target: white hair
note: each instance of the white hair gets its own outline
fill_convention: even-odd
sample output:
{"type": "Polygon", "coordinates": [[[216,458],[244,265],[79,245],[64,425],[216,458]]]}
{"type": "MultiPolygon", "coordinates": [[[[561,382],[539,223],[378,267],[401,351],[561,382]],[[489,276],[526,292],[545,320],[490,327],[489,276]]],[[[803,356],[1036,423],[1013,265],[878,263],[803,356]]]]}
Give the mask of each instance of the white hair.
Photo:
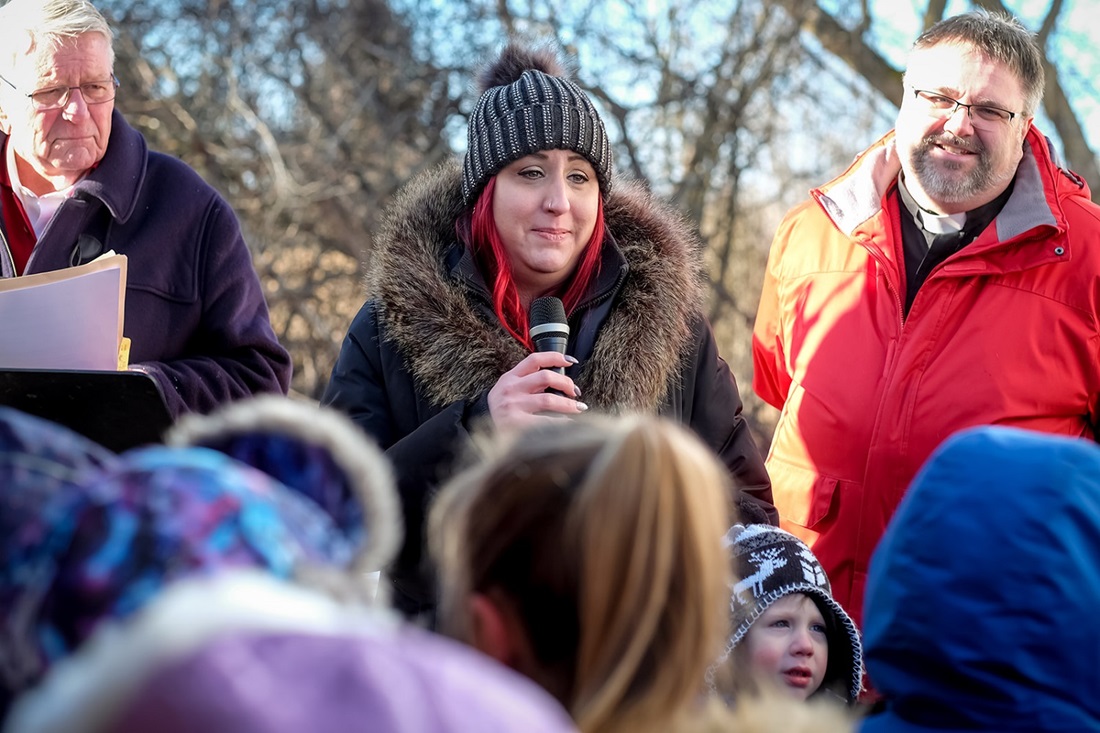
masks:
{"type": "Polygon", "coordinates": [[[45,49],[55,49],[64,41],[90,33],[100,33],[107,39],[112,68],[114,62],[113,33],[105,17],[87,0],[11,0],[0,8],[0,74],[7,76],[13,71],[20,58],[33,55],[45,49]]]}

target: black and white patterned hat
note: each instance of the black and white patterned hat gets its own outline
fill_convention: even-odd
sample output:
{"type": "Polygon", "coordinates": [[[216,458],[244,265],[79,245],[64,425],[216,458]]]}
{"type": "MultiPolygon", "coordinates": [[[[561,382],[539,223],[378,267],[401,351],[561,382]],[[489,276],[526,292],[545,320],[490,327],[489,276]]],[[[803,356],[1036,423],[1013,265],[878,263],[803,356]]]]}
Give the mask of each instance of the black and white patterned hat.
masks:
{"type": "Polygon", "coordinates": [[[571,150],[582,155],[593,165],[603,196],[610,192],[612,169],[612,153],[603,122],[588,96],[578,85],[566,77],[563,69],[546,49],[529,49],[513,44],[506,48],[484,76],[482,93],[469,119],[468,128],[468,144],[463,167],[463,195],[466,205],[472,205],[488,180],[511,162],[535,152],[558,149],[571,150]]]}
{"type": "Polygon", "coordinates": [[[759,617],[776,601],[793,593],[802,593],[813,599],[825,619],[828,630],[829,659],[821,689],[829,689],[852,702],[858,697],[862,682],[862,649],[860,635],[852,619],[832,597],[830,583],[819,561],[807,545],[788,532],[765,523],[733,526],[724,539],[724,543],[731,553],[737,582],[731,586],[730,605],[733,631],[728,641],[723,660],[727,659],[759,617]]]}

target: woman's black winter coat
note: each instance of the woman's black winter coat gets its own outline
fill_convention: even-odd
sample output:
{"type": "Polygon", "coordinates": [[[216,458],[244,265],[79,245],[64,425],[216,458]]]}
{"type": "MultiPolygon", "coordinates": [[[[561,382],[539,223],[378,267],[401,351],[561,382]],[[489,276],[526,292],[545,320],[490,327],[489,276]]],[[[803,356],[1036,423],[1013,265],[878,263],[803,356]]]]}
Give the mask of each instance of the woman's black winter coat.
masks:
{"type": "MultiPolygon", "coordinates": [[[[504,330],[492,310],[489,291],[469,252],[456,236],[455,223],[463,212],[460,168],[450,163],[414,179],[397,198],[379,234],[369,266],[369,298],[351,324],[322,402],[343,410],[383,447],[394,465],[407,524],[404,548],[389,573],[398,607],[409,614],[432,608],[435,592],[423,562],[424,520],[430,499],[462,459],[473,428],[488,416],[487,393],[499,378],[529,353],[504,330]]],[[[570,315],[569,353],[580,361],[568,371],[593,411],[658,413],[691,427],[719,456],[736,480],[743,514],[766,512],[769,522],[778,523],[764,462],[741,414],[742,404],[733,375],[719,355],[703,311],[704,292],[699,243],[685,221],[638,186],[617,181],[604,210],[607,233],[599,274],[590,295],[570,315]]]]}

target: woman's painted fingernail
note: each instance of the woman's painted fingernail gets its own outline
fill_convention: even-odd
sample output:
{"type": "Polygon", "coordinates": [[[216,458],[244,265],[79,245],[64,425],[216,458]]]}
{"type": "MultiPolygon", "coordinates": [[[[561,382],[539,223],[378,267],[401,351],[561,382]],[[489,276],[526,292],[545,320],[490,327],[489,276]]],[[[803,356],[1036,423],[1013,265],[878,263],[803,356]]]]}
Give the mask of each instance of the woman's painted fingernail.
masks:
{"type": "Polygon", "coordinates": [[[573,389],[574,391],[574,396],[578,398],[582,396],[582,392],[578,386],[574,385],[573,389]]]}
{"type": "Polygon", "coordinates": [[[589,409],[588,405],[582,402],[578,401],[576,403],[577,409],[581,412],[587,411],[589,409]]]}
{"type": "Polygon", "coordinates": [[[574,357],[570,355],[565,355],[564,357],[569,363],[574,365],[579,363],[579,361],[574,357]]]}

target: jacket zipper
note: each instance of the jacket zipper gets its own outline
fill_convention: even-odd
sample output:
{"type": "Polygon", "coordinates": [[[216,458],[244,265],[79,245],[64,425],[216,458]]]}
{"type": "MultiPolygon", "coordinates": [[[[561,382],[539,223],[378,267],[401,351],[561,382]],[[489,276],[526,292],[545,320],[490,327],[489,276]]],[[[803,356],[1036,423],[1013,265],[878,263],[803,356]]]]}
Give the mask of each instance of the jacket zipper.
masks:
{"type": "MultiPolygon", "coordinates": [[[[903,304],[898,291],[889,277],[883,276],[887,286],[894,298],[898,320],[899,336],[901,331],[904,327],[905,321],[903,313],[903,304]]],[[[881,269],[885,272],[889,264],[882,255],[878,248],[870,245],[869,241],[861,239],[860,243],[868,252],[870,256],[874,259],[881,269]]]]}

